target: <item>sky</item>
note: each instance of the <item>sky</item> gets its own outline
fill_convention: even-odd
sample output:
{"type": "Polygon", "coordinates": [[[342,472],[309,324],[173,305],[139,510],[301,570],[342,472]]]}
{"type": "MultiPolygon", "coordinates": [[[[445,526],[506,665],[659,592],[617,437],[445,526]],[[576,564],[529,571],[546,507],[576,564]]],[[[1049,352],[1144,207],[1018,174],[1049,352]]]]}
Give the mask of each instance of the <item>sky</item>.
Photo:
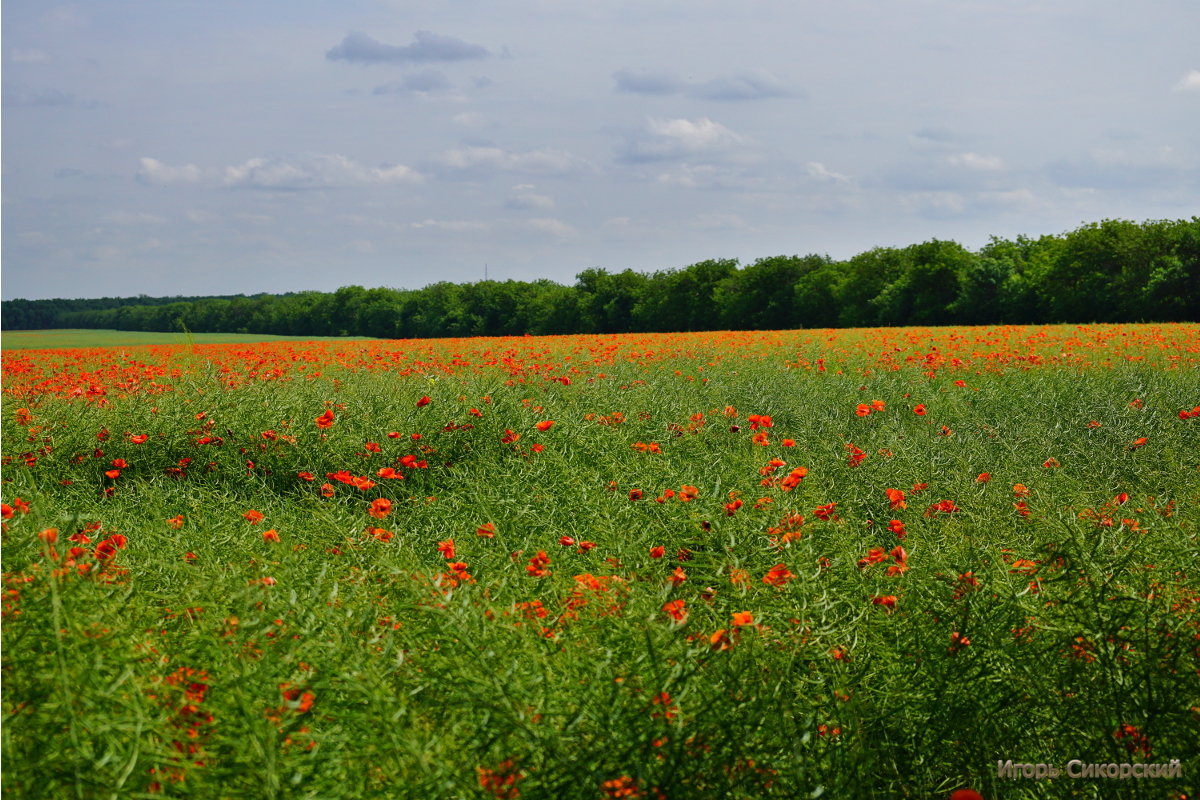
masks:
{"type": "Polygon", "coordinates": [[[951,238],[975,250],[996,236],[1059,234],[1102,219],[1185,219],[1200,214],[1200,4],[1194,0],[738,0],[169,0],[98,0],[60,5],[44,0],[4,0],[0,73],[3,78],[0,294],[5,298],[205,295],[335,289],[346,284],[414,289],[436,282],[546,278],[569,285],[584,268],[656,272],[710,259],[821,253],[840,259],[877,247],[951,238]]]}

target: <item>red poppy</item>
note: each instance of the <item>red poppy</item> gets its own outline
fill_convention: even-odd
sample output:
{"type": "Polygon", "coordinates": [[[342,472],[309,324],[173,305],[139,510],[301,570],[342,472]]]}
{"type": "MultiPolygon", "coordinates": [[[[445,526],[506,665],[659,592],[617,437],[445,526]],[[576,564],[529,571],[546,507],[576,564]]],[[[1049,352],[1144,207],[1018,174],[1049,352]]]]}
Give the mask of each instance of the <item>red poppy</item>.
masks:
{"type": "Polygon", "coordinates": [[[496,532],[496,528],[495,524],[491,522],[488,522],[477,528],[476,532],[477,536],[488,538],[493,538],[496,532]]]}
{"type": "Polygon", "coordinates": [[[546,420],[538,422],[535,426],[539,432],[544,432],[550,429],[554,424],[554,420],[546,420]]]}
{"type": "Polygon", "coordinates": [[[903,490],[889,488],[885,490],[889,500],[890,508],[894,509],[899,508],[906,508],[905,495],[903,490]]]}
{"type": "Polygon", "coordinates": [[[680,623],[685,622],[687,618],[686,601],[682,599],[670,600],[662,606],[662,611],[672,618],[676,622],[680,623]]]}
{"type": "Polygon", "coordinates": [[[327,429],[333,426],[335,417],[333,412],[331,409],[327,409],[324,413],[315,419],[316,426],[320,429],[327,429]]]}
{"type": "Polygon", "coordinates": [[[734,627],[742,627],[752,625],[754,622],[754,618],[752,613],[748,611],[742,611],[740,612],[733,612],[732,617],[732,623],[734,627]]]}
{"type": "Polygon", "coordinates": [[[270,529],[263,532],[262,536],[263,536],[264,541],[279,542],[280,538],[276,530],[274,529],[270,529]]]}
{"type": "Polygon", "coordinates": [[[431,398],[428,396],[422,396],[416,403],[416,407],[423,407],[427,405],[431,402],[431,398]]]}
{"type": "Polygon", "coordinates": [[[924,404],[919,404],[913,408],[913,413],[919,416],[924,416],[927,412],[926,408],[924,404]]]}
{"type": "Polygon", "coordinates": [[[442,554],[447,559],[452,561],[455,557],[455,547],[453,539],[449,539],[438,543],[437,548],[438,552],[442,554]]]}
{"type": "Polygon", "coordinates": [[[385,517],[392,511],[392,503],[389,499],[383,498],[379,498],[372,501],[367,513],[371,516],[380,519],[385,517]]]}
{"type": "Polygon", "coordinates": [[[855,414],[860,417],[865,417],[871,414],[871,407],[865,403],[861,403],[856,406],[855,414]]]}
{"type": "Polygon", "coordinates": [[[665,553],[665,548],[662,546],[655,546],[650,549],[649,554],[651,558],[655,559],[659,559],[663,557],[665,553]]]}
{"type": "Polygon", "coordinates": [[[262,520],[264,516],[261,512],[251,509],[243,514],[244,518],[252,524],[256,524],[262,520]]]}
{"type": "Polygon", "coordinates": [[[763,583],[777,588],[781,588],[789,581],[795,578],[795,574],[790,572],[784,564],[780,563],[773,566],[763,578],[763,583]]]}

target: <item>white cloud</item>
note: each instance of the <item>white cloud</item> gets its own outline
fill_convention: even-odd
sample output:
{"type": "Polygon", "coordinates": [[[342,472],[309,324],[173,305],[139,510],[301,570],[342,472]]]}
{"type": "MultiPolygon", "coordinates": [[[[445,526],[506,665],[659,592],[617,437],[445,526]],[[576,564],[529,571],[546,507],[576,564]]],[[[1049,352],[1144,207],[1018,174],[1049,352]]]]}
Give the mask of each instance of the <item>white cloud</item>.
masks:
{"type": "Polygon", "coordinates": [[[10,53],[10,57],[13,62],[20,63],[42,63],[47,62],[51,59],[45,52],[37,49],[30,49],[14,48],[10,53]]]}
{"type": "Polygon", "coordinates": [[[426,219],[422,221],[411,223],[410,227],[417,229],[432,229],[459,232],[486,231],[490,226],[486,223],[477,221],[457,220],[442,220],[426,219]]]}
{"type": "Polygon", "coordinates": [[[1000,171],[1006,168],[1005,161],[1001,157],[980,155],[972,152],[968,152],[948,157],[947,162],[952,166],[981,171],[1000,171]]]}
{"type": "Polygon", "coordinates": [[[335,154],[317,154],[294,159],[260,158],[249,159],[241,164],[225,167],[224,182],[226,186],[283,191],[326,188],[353,185],[413,183],[421,181],[420,175],[407,166],[398,164],[367,168],[344,156],[335,154]]]}
{"type": "Polygon", "coordinates": [[[1176,92],[1200,92],[1200,70],[1192,70],[1177,83],[1174,88],[1176,92]]]}
{"type": "Polygon", "coordinates": [[[443,169],[462,173],[466,172],[499,171],[530,174],[553,175],[565,174],[579,170],[586,162],[567,152],[548,149],[520,152],[509,151],[496,147],[470,146],[445,152],[435,160],[443,169]]]}
{"type": "Polygon", "coordinates": [[[576,232],[574,228],[568,224],[554,218],[535,218],[524,221],[524,226],[532,230],[562,237],[573,235],[576,232]]]}
{"type": "Polygon", "coordinates": [[[534,192],[535,186],[528,184],[513,186],[513,194],[506,199],[504,204],[507,208],[519,210],[546,209],[551,209],[555,207],[555,200],[551,196],[534,192]]]}
{"type": "Polygon", "coordinates": [[[140,182],[150,185],[164,185],[178,183],[194,183],[199,181],[201,177],[201,170],[196,166],[191,164],[175,167],[164,164],[156,159],[148,157],[142,157],[139,161],[139,167],[136,173],[136,179],[140,182]]]}
{"type": "Polygon", "coordinates": [[[823,164],[819,162],[808,162],[806,165],[806,171],[809,177],[826,182],[837,183],[848,183],[852,180],[847,176],[830,170],[823,164]]]}
{"type": "Polygon", "coordinates": [[[402,46],[389,45],[378,41],[363,32],[349,32],[341,42],[326,53],[326,58],[330,60],[343,60],[359,64],[452,61],[486,58],[489,54],[486,48],[449,36],[437,34],[427,31],[416,31],[413,44],[402,46]]]}
{"type": "Polygon", "coordinates": [[[162,216],[144,212],[132,212],[121,210],[115,210],[103,216],[102,221],[109,224],[125,226],[156,225],[164,225],[169,221],[162,216]]]}
{"type": "Polygon", "coordinates": [[[683,118],[669,119],[648,119],[644,129],[628,137],[619,153],[622,160],[633,162],[643,162],[684,158],[699,155],[710,155],[729,151],[747,143],[746,139],[723,125],[705,117],[695,120],[683,118]]]}

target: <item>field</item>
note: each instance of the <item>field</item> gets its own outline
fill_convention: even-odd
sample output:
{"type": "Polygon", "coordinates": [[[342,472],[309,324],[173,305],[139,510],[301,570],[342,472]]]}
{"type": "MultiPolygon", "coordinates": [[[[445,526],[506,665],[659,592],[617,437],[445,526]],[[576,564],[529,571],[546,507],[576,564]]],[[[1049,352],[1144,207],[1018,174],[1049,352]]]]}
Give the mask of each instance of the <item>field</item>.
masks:
{"type": "Polygon", "coordinates": [[[1200,325],[787,331],[370,342],[202,344],[3,352],[3,790],[5,797],[410,798],[939,798],[969,787],[985,798],[1196,797],[1200,770],[1200,325]],[[1107,778],[1107,764],[1133,764],[1139,779],[1107,778]],[[1023,778],[1021,764],[1047,764],[1063,774],[1023,778]],[[998,776],[997,762],[1013,761],[1014,777],[998,776]]]}
{"type": "MultiPolygon", "coordinates": [[[[296,337],[279,336],[266,334],[207,333],[166,333],[88,329],[52,329],[48,330],[6,331],[0,339],[4,350],[121,347],[148,345],[177,345],[251,343],[270,341],[297,341],[296,337]]],[[[320,340],[347,341],[339,338],[316,337],[320,340]]]]}

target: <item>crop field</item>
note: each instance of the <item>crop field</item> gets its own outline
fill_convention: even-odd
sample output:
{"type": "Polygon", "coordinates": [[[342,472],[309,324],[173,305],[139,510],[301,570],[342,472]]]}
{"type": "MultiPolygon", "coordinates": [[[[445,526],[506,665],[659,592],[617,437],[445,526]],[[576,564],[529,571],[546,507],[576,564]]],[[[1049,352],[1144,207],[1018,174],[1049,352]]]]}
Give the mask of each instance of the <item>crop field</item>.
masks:
{"type": "MultiPolygon", "coordinates": [[[[32,330],[6,331],[0,339],[4,350],[116,347],[171,344],[176,345],[254,343],[268,341],[297,341],[297,337],[262,334],[213,333],[169,333],[91,329],[51,329],[47,330],[32,330]]],[[[318,340],[346,341],[341,338],[317,337],[318,340]]]]}
{"type": "Polygon", "coordinates": [[[85,798],[861,798],[1038,797],[1197,797],[1200,770],[1200,325],[1118,325],[791,331],[380,341],[272,342],[3,351],[3,796],[85,798]],[[1138,777],[1108,778],[1108,765],[1130,764],[1138,777]]]}

